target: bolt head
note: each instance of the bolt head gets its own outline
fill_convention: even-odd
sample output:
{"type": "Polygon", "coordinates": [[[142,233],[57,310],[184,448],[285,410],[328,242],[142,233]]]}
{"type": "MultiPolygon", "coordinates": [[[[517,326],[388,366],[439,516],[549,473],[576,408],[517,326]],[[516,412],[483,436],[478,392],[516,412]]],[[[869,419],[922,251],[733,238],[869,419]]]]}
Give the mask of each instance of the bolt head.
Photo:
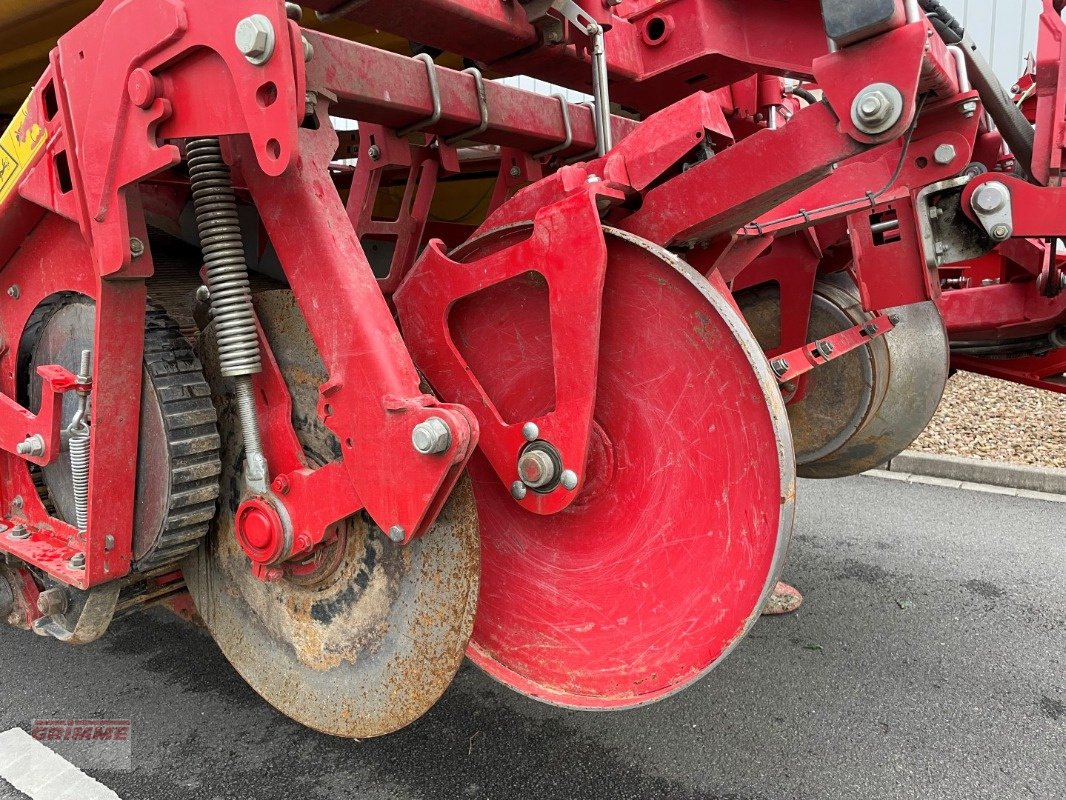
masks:
{"type": "Polygon", "coordinates": [[[551,457],[542,450],[532,449],[522,455],[518,462],[518,471],[521,481],[527,486],[535,489],[545,487],[555,479],[555,465],[551,457]]]}
{"type": "Polygon", "coordinates": [[[902,95],[896,87],[886,83],[879,83],[868,86],[857,95],[852,105],[851,113],[852,121],[858,129],[869,135],[875,135],[887,132],[899,119],[902,114],[904,103],[902,95]]]}
{"type": "Polygon", "coordinates": [[[43,437],[39,435],[33,435],[17,445],[16,450],[17,454],[33,457],[42,457],[45,453],[45,443],[43,437]]]}
{"type": "Polygon", "coordinates": [[[827,341],[822,341],[817,344],[817,351],[824,357],[829,357],[833,353],[835,349],[832,343],[827,341]]]}
{"type": "Polygon", "coordinates": [[[957,156],[957,150],[952,144],[942,144],[935,149],[934,154],[934,160],[938,165],[947,166],[954,162],[957,156]]]}
{"type": "Polygon", "coordinates": [[[980,213],[989,214],[994,213],[1005,207],[1010,198],[1009,190],[1000,182],[990,182],[980,187],[973,195],[972,202],[975,210],[980,213]]]}
{"type": "Polygon", "coordinates": [[[452,435],[450,429],[445,421],[438,417],[432,417],[415,426],[412,432],[412,443],[416,451],[424,455],[443,454],[451,447],[452,435]]]}
{"type": "Polygon", "coordinates": [[[523,425],[522,432],[524,439],[529,442],[533,442],[539,438],[539,428],[534,422],[528,422],[523,425]]]}
{"type": "Polygon", "coordinates": [[[863,96],[860,101],[858,108],[860,117],[868,122],[874,122],[881,121],[889,107],[889,100],[881,91],[875,91],[863,96]]]}
{"type": "Polygon", "coordinates": [[[371,160],[376,161],[380,159],[381,155],[381,151],[379,146],[375,145],[371,145],[368,149],[367,154],[371,160]]]}
{"type": "Polygon", "coordinates": [[[19,524],[12,527],[8,535],[11,540],[24,540],[30,538],[30,531],[23,525],[19,524]]]}
{"type": "Polygon", "coordinates": [[[145,245],[139,238],[130,238],[130,252],[132,257],[136,259],[142,256],[145,251],[145,245]]]}
{"type": "Polygon", "coordinates": [[[297,22],[301,22],[303,17],[303,12],[302,8],[298,3],[286,2],[285,5],[286,16],[290,19],[297,22]]]}
{"type": "Polygon", "coordinates": [[[1010,238],[1012,232],[1010,227],[1005,224],[999,224],[994,226],[990,232],[992,238],[1001,241],[1010,238]]]}
{"type": "Polygon", "coordinates": [[[587,183],[592,184],[597,183],[601,181],[601,177],[594,175],[589,175],[587,178],[587,183]]]}
{"type": "Polygon", "coordinates": [[[69,601],[67,594],[62,588],[52,588],[40,593],[37,603],[38,611],[45,616],[55,616],[65,613],[68,607],[69,601]]]}
{"type": "Polygon", "coordinates": [[[398,543],[403,541],[406,537],[406,533],[403,527],[398,525],[393,525],[388,532],[388,536],[391,541],[398,543]]]}
{"type": "Polygon", "coordinates": [[[13,299],[18,299],[20,296],[20,289],[17,285],[13,285],[7,289],[7,295],[13,299]]]}
{"type": "Polygon", "coordinates": [[[237,25],[235,32],[235,42],[238,49],[251,63],[258,65],[264,64],[272,57],[275,46],[276,35],[271,20],[263,14],[255,14],[240,21],[237,25]]]}
{"type": "Polygon", "coordinates": [[[515,500],[520,501],[526,497],[527,493],[527,488],[522,481],[515,481],[511,487],[511,495],[515,500]]]}
{"type": "Polygon", "coordinates": [[[560,478],[561,483],[564,488],[571,491],[577,487],[578,483],[578,476],[573,470],[564,470],[561,475],[560,478]]]}
{"type": "Polygon", "coordinates": [[[788,362],[784,359],[773,359],[771,362],[771,367],[773,370],[779,377],[785,374],[788,370],[788,362]]]}
{"type": "Polygon", "coordinates": [[[513,178],[519,178],[521,175],[521,171],[520,167],[516,166],[512,166],[509,171],[510,176],[513,178]]]}
{"type": "Polygon", "coordinates": [[[84,553],[76,553],[69,561],[69,566],[74,569],[85,569],[86,559],[84,553]]]}

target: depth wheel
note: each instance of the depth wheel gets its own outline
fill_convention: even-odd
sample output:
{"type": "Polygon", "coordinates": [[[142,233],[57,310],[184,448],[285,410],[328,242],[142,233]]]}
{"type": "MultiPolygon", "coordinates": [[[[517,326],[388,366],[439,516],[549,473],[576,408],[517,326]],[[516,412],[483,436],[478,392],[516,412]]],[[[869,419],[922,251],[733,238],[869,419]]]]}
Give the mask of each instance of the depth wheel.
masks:
{"type": "MultiPolygon", "coordinates": [[[[887,310],[898,319],[894,330],[827,364],[818,367],[806,376],[806,389],[802,398],[788,405],[796,452],[799,476],[826,479],[859,474],[882,465],[910,445],[928,425],[939,404],[948,378],[949,344],[936,304],[927,302],[887,310]]],[[[857,287],[849,276],[840,274],[819,278],[815,286],[807,339],[814,341],[867,322],[872,316],[862,308],[857,287]]],[[[766,285],[738,293],[736,300],[757,339],[767,351],[779,346],[780,298],[776,285],[766,285]]]]}
{"type": "MultiPolygon", "coordinates": [[[[175,323],[159,309],[149,308],[146,317],[132,556],[132,571],[145,572],[176,563],[200,544],[215,513],[219,489],[219,439],[215,411],[199,360],[175,323]]],[[[25,343],[31,408],[40,407],[41,380],[36,367],[55,363],[77,372],[82,350],[93,350],[96,306],[88,297],[60,296],[43,306],[32,316],[25,343]]],[[[54,462],[42,468],[37,476],[43,498],[53,513],[70,524],[75,524],[75,502],[69,450],[64,449],[54,462]]],[[[77,397],[71,391],[64,396],[62,427],[69,425],[77,409],[77,397]]]]}
{"type": "MultiPolygon", "coordinates": [[[[783,401],[761,349],[727,298],[673,254],[625,232],[606,229],[608,251],[593,432],[583,490],[569,509],[549,517],[532,514],[518,506],[483,456],[476,454],[470,467],[482,530],[483,568],[480,604],[469,655],[478,666],[510,687],[545,702],[575,708],[625,708],[656,701],[693,683],[719,662],[754,624],[782,565],[790,537],[795,489],[791,438],[783,401]]],[[[531,272],[457,302],[449,320],[452,338],[505,420],[534,419],[554,407],[554,382],[544,280],[531,272]]],[[[523,233],[512,228],[486,234],[451,255],[459,261],[471,261],[507,246],[523,233]]]]}
{"type": "MultiPolygon", "coordinates": [[[[479,546],[476,513],[468,479],[459,483],[430,531],[404,548],[394,544],[360,513],[337,525],[310,557],[283,565],[284,577],[268,584],[256,579],[234,532],[234,516],[241,499],[244,453],[235,412],[224,399],[230,397],[218,367],[212,327],[203,340],[203,360],[220,406],[224,469],[220,513],[208,541],[182,567],[201,618],[229,661],[256,692],[277,709],[303,725],[334,735],[363,739],[388,734],[413,722],[437,702],[457,672],[472,630],[478,594],[479,546]]],[[[320,466],[341,457],[339,442],[317,417],[318,390],[328,377],[290,291],[270,291],[255,296],[256,312],[292,395],[294,425],[309,466],[320,466]]]]}

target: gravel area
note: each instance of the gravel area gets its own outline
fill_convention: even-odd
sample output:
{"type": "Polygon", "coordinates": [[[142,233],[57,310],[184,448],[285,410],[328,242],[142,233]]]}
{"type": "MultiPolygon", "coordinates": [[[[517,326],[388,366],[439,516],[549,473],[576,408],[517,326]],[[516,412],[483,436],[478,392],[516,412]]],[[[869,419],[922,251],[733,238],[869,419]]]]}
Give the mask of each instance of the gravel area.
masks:
{"type": "Polygon", "coordinates": [[[940,408],[927,429],[911,448],[920,451],[1032,466],[1066,468],[1066,396],[960,371],[950,379],[940,408]]]}

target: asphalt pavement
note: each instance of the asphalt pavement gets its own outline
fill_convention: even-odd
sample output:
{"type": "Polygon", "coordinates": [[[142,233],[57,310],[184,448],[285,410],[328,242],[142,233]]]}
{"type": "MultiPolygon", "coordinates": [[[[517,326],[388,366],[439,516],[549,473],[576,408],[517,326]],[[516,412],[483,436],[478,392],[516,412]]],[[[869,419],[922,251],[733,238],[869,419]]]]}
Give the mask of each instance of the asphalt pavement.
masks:
{"type": "Polygon", "coordinates": [[[134,769],[128,773],[86,770],[126,800],[294,798],[555,800],[781,800],[792,798],[1066,798],[1066,505],[862,477],[832,483],[801,483],[797,526],[785,577],[805,591],[804,608],[789,617],[764,619],[724,664],[688,691],[643,710],[586,714],[554,709],[516,695],[467,664],[436,709],[402,733],[365,743],[334,739],[298,727],[265,704],[239,679],[204,632],[160,610],[125,618],[94,646],[70,648],[20,632],[0,629],[0,732],[43,717],[131,719],[134,769]]]}

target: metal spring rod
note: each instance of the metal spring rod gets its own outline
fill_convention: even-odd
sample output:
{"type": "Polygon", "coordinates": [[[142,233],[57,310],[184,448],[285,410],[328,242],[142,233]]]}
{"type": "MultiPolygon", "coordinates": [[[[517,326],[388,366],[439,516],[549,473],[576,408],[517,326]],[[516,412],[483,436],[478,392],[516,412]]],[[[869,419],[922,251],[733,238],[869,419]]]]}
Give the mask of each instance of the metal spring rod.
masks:
{"type": "Polygon", "coordinates": [[[230,171],[223,158],[219,141],[214,137],[188,140],[187,157],[193,199],[215,326],[221,373],[235,380],[235,399],[252,477],[258,476],[264,465],[259,425],[250,376],[261,371],[261,355],[238,211],[230,171]]]}
{"type": "Polygon", "coordinates": [[[90,458],[90,430],[86,425],[72,432],[68,444],[75,506],[76,526],[79,532],[87,532],[88,508],[88,489],[90,458]]]}
{"type": "MultiPolygon", "coordinates": [[[[88,489],[90,462],[91,431],[88,425],[89,405],[89,392],[79,389],[78,408],[69,426],[70,436],[68,443],[75,509],[75,521],[78,532],[87,532],[88,510],[88,489]]],[[[92,382],[92,354],[90,350],[82,350],[77,382],[86,386],[92,382]]]]}

